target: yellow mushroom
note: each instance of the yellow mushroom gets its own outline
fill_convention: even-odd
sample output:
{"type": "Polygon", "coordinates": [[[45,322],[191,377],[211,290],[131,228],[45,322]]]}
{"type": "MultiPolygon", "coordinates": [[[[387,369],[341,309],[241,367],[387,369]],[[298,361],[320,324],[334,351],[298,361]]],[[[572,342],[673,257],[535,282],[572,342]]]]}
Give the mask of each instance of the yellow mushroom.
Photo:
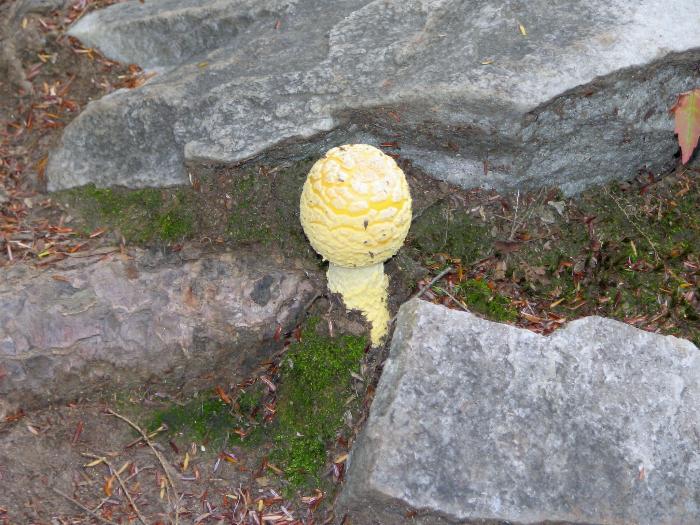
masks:
{"type": "Polygon", "coordinates": [[[408,232],[412,216],[410,192],[404,174],[393,159],[374,147],[363,144],[334,147],[312,167],[305,182],[300,201],[300,217],[303,228],[312,246],[329,264],[327,275],[330,290],[341,295],[347,307],[361,311],[367,320],[372,323],[371,340],[373,345],[378,345],[387,334],[389,317],[387,305],[388,278],[384,273],[383,263],[400,249],[408,232]]]}

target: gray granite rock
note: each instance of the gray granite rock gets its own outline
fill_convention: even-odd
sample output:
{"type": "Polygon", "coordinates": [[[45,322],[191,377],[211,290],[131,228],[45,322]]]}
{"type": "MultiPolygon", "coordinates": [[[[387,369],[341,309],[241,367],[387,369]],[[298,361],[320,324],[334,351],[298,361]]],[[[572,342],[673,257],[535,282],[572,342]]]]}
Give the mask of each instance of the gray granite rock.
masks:
{"type": "Polygon", "coordinates": [[[692,525],[700,522],[700,350],[688,341],[649,333],[610,319],[590,317],[574,321],[547,338],[512,326],[486,321],[466,313],[415,300],[401,306],[390,350],[366,426],[352,450],[346,480],[339,504],[339,516],[347,512],[352,524],[402,524],[416,511],[412,524],[463,523],[550,523],[581,524],[692,525]]]}
{"type": "Polygon", "coordinates": [[[84,16],[70,33],[120,61],[137,62],[160,73],[139,89],[116,92],[90,104],[66,129],[60,145],[50,156],[46,174],[52,190],[93,182],[98,185],[161,186],[185,182],[187,162],[240,163],[257,157],[267,161],[309,155],[344,142],[398,142],[402,149],[394,151],[438,178],[469,187],[479,186],[506,189],[558,186],[570,194],[607,180],[631,178],[641,170],[660,172],[675,166],[678,148],[668,110],[679,93],[697,85],[700,54],[700,4],[695,0],[554,0],[465,2],[458,0],[165,0],[143,3],[133,0],[84,16]]]}
{"type": "Polygon", "coordinates": [[[135,249],[128,260],[117,254],[80,259],[69,259],[48,270],[40,271],[27,266],[14,266],[4,269],[0,285],[0,419],[9,411],[93,394],[103,387],[113,391],[143,384],[150,380],[182,387],[207,374],[209,387],[214,376],[233,381],[251,371],[274,347],[273,337],[278,323],[286,330],[292,327],[314,287],[302,271],[254,258],[226,253],[162,255],[135,249]]]}

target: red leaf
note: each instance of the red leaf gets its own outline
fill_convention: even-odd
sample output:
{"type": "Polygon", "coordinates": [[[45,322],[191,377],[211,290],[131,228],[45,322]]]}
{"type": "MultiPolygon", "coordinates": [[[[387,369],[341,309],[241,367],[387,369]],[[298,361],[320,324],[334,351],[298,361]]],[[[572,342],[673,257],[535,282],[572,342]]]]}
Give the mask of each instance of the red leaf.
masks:
{"type": "Polygon", "coordinates": [[[231,398],[225,392],[222,387],[218,386],[216,386],[215,390],[218,395],[223,402],[230,405],[232,402],[231,398]]]}
{"type": "Polygon", "coordinates": [[[274,340],[275,342],[279,342],[281,337],[282,330],[282,326],[278,324],[275,331],[274,336],[274,340]]]}
{"type": "Polygon", "coordinates": [[[71,442],[73,445],[77,443],[84,428],[84,422],[81,420],[77,423],[76,428],[71,442]]]}
{"type": "Polygon", "coordinates": [[[105,477],[105,484],[103,485],[103,489],[106,496],[111,497],[111,496],[113,492],[113,483],[115,479],[115,476],[108,477],[110,478],[105,477]]]}
{"type": "Polygon", "coordinates": [[[700,136],[700,88],[680,94],[677,101],[671,109],[675,117],[675,132],[678,136],[678,140],[682,153],[682,164],[687,163],[698,143],[700,136]]]}

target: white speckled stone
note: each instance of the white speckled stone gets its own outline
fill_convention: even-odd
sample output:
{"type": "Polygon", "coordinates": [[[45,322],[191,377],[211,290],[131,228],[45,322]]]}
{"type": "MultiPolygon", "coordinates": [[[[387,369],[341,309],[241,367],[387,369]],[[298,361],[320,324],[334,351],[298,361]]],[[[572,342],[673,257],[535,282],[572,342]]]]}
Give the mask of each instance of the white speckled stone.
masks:
{"type": "Polygon", "coordinates": [[[413,524],[461,523],[549,523],[617,525],[695,525],[700,522],[700,350],[686,340],[649,333],[610,319],[589,317],[572,322],[548,337],[414,299],[401,307],[392,344],[366,426],[352,451],[339,508],[356,524],[404,524],[406,512],[418,510],[413,524]]]}
{"type": "Polygon", "coordinates": [[[479,186],[506,189],[557,186],[570,195],[596,183],[633,177],[640,171],[662,172],[675,166],[678,148],[669,111],[678,93],[697,87],[700,55],[700,3],[696,0],[509,0],[468,2],[461,0],[166,0],[141,2],[133,0],[85,15],[69,33],[118,60],[137,63],[160,74],[139,89],[118,91],[92,103],[65,130],[62,142],[49,158],[47,177],[52,191],[93,182],[100,186],[161,186],[187,182],[185,162],[243,162],[256,157],[266,160],[314,155],[333,146],[351,142],[400,142],[400,154],[435,177],[467,187],[479,186]]]}

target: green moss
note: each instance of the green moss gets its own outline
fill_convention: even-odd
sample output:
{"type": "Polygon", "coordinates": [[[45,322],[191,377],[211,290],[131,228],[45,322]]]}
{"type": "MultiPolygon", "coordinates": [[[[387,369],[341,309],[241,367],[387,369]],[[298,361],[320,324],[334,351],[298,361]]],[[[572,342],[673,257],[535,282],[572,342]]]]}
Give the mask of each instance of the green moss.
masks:
{"type": "Polygon", "coordinates": [[[303,435],[279,438],[278,448],[273,454],[274,461],[280,461],[284,466],[285,477],[289,482],[292,490],[308,484],[318,485],[320,479],[318,474],[326,462],[326,444],[316,436],[307,437],[303,435]]]}
{"type": "Polygon", "coordinates": [[[492,320],[501,322],[508,321],[514,321],[517,317],[517,311],[510,305],[510,301],[506,298],[492,291],[484,280],[478,279],[469,279],[456,286],[455,290],[458,295],[470,308],[492,320]]]}
{"type": "Polygon", "coordinates": [[[167,190],[151,189],[131,190],[122,188],[104,189],[91,184],[83,187],[62,192],[56,195],[57,199],[66,203],[79,214],[86,232],[106,226],[114,229],[129,242],[145,243],[157,240],[168,242],[178,241],[190,236],[194,229],[193,215],[189,209],[187,193],[183,190],[178,191],[167,198],[172,192],[167,190]]]}
{"type": "Polygon", "coordinates": [[[316,159],[309,158],[295,164],[284,171],[276,180],[274,190],[278,204],[274,209],[275,223],[281,227],[272,229],[278,242],[284,242],[286,246],[291,247],[305,246],[309,253],[316,257],[308,242],[301,226],[299,212],[299,204],[303,186],[311,167],[316,159]]]}
{"type": "Polygon", "coordinates": [[[345,403],[351,392],[351,371],[358,372],[366,343],[363,337],[345,336],[333,339],[318,335],[312,320],[303,331],[301,341],[292,346],[281,366],[282,377],[277,406],[278,428],[275,439],[276,447],[273,458],[281,464],[292,487],[297,487],[310,482],[319,483],[319,469],[326,463],[326,444],[333,439],[342,425],[344,412],[349,408],[345,403]]]}
{"type": "Polygon", "coordinates": [[[310,261],[320,261],[306,239],[299,221],[299,200],[304,182],[314,159],[308,158],[285,167],[253,166],[245,168],[212,168],[205,174],[193,178],[193,186],[158,189],[131,190],[124,188],[97,188],[93,185],[55,193],[54,198],[67,207],[71,215],[77,219],[72,225],[88,234],[98,228],[107,228],[130,243],[142,244],[173,243],[195,237],[235,246],[258,244],[289,256],[306,258],[310,261]]]}
{"type": "Polygon", "coordinates": [[[491,239],[490,235],[485,227],[479,224],[463,210],[450,210],[445,204],[437,204],[422,212],[413,223],[407,240],[408,244],[423,254],[445,253],[454,258],[460,258],[464,263],[468,263],[483,256],[490,247],[491,239]]]}
{"type": "Polygon", "coordinates": [[[233,182],[232,192],[235,200],[231,214],[229,215],[226,233],[231,241],[235,243],[253,243],[270,241],[269,230],[260,220],[256,204],[261,192],[261,181],[255,173],[245,172],[236,177],[233,182]]]}
{"type": "Polygon", "coordinates": [[[230,194],[232,198],[232,207],[227,221],[226,236],[230,242],[238,244],[250,244],[255,243],[274,246],[288,252],[303,253],[310,253],[299,219],[299,201],[304,182],[314,159],[306,159],[275,173],[268,173],[263,170],[251,170],[237,174],[233,180],[230,194]]]}
{"type": "Polygon", "coordinates": [[[181,403],[171,405],[151,413],[144,418],[141,414],[144,425],[151,432],[163,424],[167,426],[169,436],[179,435],[190,441],[209,444],[211,448],[220,448],[230,445],[250,446],[259,444],[264,437],[262,401],[264,397],[264,387],[258,383],[245,390],[241,390],[238,397],[230,404],[224,402],[217,393],[199,393],[181,403]]]}
{"type": "Polygon", "coordinates": [[[103,188],[96,188],[93,183],[84,187],[72,191],[76,196],[81,194],[85,198],[93,200],[100,215],[115,217],[124,213],[125,210],[133,206],[141,207],[149,211],[155,211],[160,207],[161,201],[161,196],[159,190],[153,189],[145,189],[132,191],[103,188]]]}
{"type": "Polygon", "coordinates": [[[265,225],[260,223],[255,215],[244,209],[240,209],[232,212],[228,220],[227,234],[230,241],[237,244],[264,243],[262,244],[273,242],[269,228],[265,225]]]}
{"type": "Polygon", "coordinates": [[[255,417],[263,398],[263,391],[259,388],[254,388],[242,391],[236,401],[237,406],[240,412],[250,417],[255,417]]]}
{"type": "Polygon", "coordinates": [[[271,459],[282,467],[292,490],[307,484],[319,484],[319,470],[326,464],[326,447],[342,426],[344,412],[353,407],[345,403],[351,395],[351,371],[358,372],[366,344],[365,338],[350,336],[331,338],[319,335],[316,330],[317,320],[312,318],[302,332],[301,340],[291,346],[281,364],[276,401],[276,418],[272,423],[263,421],[264,402],[274,403],[274,396],[267,394],[265,385],[259,382],[240,392],[236,400],[230,406],[214,395],[199,395],[183,404],[170,407],[155,414],[146,427],[153,430],[163,423],[167,424],[170,431],[182,434],[188,439],[220,446],[227,444],[254,445],[267,441],[273,448],[271,459]],[[236,431],[242,431],[245,435],[243,439],[236,431]]]}
{"type": "Polygon", "coordinates": [[[186,203],[187,197],[181,192],[175,196],[173,204],[165,211],[157,215],[157,234],[160,239],[167,242],[171,242],[180,240],[189,237],[194,230],[194,220],[191,212],[186,203]]]}
{"type": "Polygon", "coordinates": [[[250,446],[257,445],[263,441],[266,435],[266,429],[263,420],[264,411],[263,404],[265,393],[265,388],[261,383],[256,383],[246,390],[242,390],[236,400],[234,401],[232,414],[235,420],[235,430],[244,432],[244,434],[234,432],[230,435],[228,440],[230,444],[235,444],[243,446],[250,446]]]}
{"type": "Polygon", "coordinates": [[[200,442],[215,442],[221,444],[229,439],[238,421],[233,415],[230,407],[219,398],[210,395],[200,394],[181,405],[176,405],[157,412],[151,419],[147,426],[151,431],[163,424],[166,424],[170,432],[181,433],[189,439],[200,442]]]}
{"type": "Polygon", "coordinates": [[[589,191],[569,202],[567,218],[549,226],[542,238],[523,244],[520,250],[507,257],[509,286],[519,289],[517,297],[541,308],[536,314],[544,316],[548,310],[568,319],[595,314],[632,322],[640,328],[654,329],[695,340],[700,337],[697,307],[693,302],[697,296],[697,267],[700,253],[700,193],[695,180],[669,179],[644,191],[622,191],[615,185],[589,191]],[[545,270],[541,281],[527,272],[528,268],[540,267],[545,270]]]}

